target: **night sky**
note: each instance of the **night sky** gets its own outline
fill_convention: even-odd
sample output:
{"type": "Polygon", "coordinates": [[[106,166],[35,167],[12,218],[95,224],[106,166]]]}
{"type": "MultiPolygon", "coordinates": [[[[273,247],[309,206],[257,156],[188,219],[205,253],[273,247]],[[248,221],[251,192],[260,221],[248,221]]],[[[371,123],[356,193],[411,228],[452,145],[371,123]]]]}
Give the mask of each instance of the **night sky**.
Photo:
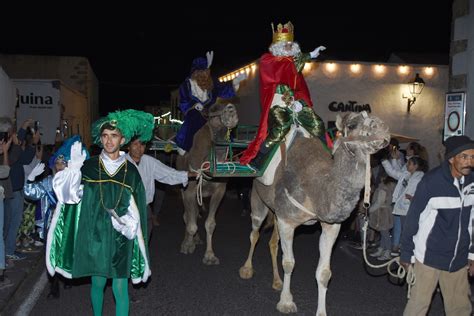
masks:
{"type": "MultiPolygon", "coordinates": [[[[103,14],[104,20],[79,24],[61,22],[53,28],[39,24],[29,27],[16,27],[0,30],[0,53],[84,56],[88,58],[99,81],[100,107],[101,114],[117,108],[136,107],[158,104],[160,100],[169,99],[169,91],[179,85],[189,73],[191,62],[195,57],[204,56],[207,50],[214,50],[212,73],[217,77],[259,58],[267,49],[272,36],[270,23],[285,23],[290,19],[295,28],[295,39],[306,53],[321,45],[328,47],[319,59],[331,59],[385,62],[392,52],[404,52],[420,54],[449,54],[452,0],[429,1],[421,0],[400,0],[395,1],[351,1],[352,4],[345,4],[341,1],[329,1],[322,5],[317,1],[305,1],[297,7],[298,1],[263,9],[256,9],[241,2],[222,1],[219,8],[210,3],[203,3],[197,8],[187,8],[185,13],[174,10],[155,9],[147,12],[146,8],[131,10],[128,17],[109,22],[103,14]]],[[[87,12],[82,12],[83,18],[87,20],[87,12]]]]}

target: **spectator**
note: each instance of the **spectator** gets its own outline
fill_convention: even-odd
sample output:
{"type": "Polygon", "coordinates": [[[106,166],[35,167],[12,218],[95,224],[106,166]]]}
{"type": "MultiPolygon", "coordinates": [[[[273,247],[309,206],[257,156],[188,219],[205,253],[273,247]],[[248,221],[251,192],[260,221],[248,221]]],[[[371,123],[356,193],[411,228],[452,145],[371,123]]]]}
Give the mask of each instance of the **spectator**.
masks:
{"type": "Polygon", "coordinates": [[[433,293],[439,282],[446,315],[471,315],[472,304],[469,298],[470,294],[470,287],[467,274],[474,276],[474,266],[473,225],[474,213],[472,209],[474,202],[472,195],[474,188],[473,176],[471,172],[474,165],[474,142],[466,136],[452,136],[445,141],[446,152],[445,160],[441,165],[427,173],[420,182],[409,208],[402,236],[400,263],[407,269],[410,264],[414,264],[414,270],[416,281],[411,291],[411,296],[404,310],[404,315],[426,315],[430,307],[433,293]]]}
{"type": "MultiPolygon", "coordinates": [[[[26,137],[27,129],[33,125],[33,120],[31,119],[25,121],[19,129],[17,134],[12,134],[13,140],[9,152],[10,176],[12,193],[5,197],[5,218],[4,227],[5,249],[6,257],[11,260],[21,260],[27,257],[23,254],[16,251],[17,236],[22,219],[24,208],[24,201],[23,188],[25,179],[23,166],[30,164],[36,152],[36,146],[40,140],[40,136],[39,131],[36,131],[32,138],[32,145],[27,145],[25,141],[26,137]]],[[[11,119],[10,121],[10,131],[12,128],[11,119]]]]}
{"type": "Polygon", "coordinates": [[[394,227],[392,234],[392,252],[387,250],[377,259],[382,260],[389,260],[393,256],[399,256],[400,248],[400,239],[407,212],[418,184],[423,177],[426,171],[426,162],[418,156],[412,156],[407,162],[405,171],[398,171],[386,160],[382,161],[382,164],[388,175],[397,180],[397,184],[394,190],[392,197],[394,221],[396,217],[400,224],[394,227]]]}
{"type": "Polygon", "coordinates": [[[381,176],[381,181],[373,193],[372,202],[369,211],[369,226],[379,232],[381,238],[379,247],[369,256],[375,257],[379,260],[385,260],[384,256],[390,253],[391,249],[391,244],[390,231],[393,226],[393,217],[392,213],[393,209],[392,202],[392,196],[395,188],[396,182],[393,178],[385,174],[381,176]]]}
{"type": "Polygon", "coordinates": [[[6,267],[5,256],[5,245],[3,235],[3,231],[4,227],[3,223],[4,215],[4,199],[6,192],[9,188],[11,189],[9,177],[10,167],[9,168],[8,152],[13,138],[9,136],[8,129],[2,129],[5,125],[0,124],[1,137],[0,138],[0,206],[0,290],[13,285],[12,281],[6,277],[5,272],[6,267]]]}

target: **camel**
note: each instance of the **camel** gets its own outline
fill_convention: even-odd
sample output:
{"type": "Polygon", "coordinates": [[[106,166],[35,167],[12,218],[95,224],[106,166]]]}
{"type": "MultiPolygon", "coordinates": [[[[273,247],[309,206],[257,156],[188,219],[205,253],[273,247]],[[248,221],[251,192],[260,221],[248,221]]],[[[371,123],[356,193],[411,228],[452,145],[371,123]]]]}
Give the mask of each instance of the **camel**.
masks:
{"type": "MultiPolygon", "coordinates": [[[[188,170],[195,171],[201,169],[202,164],[210,159],[208,157],[213,144],[217,141],[223,141],[228,133],[228,130],[234,128],[238,122],[238,117],[236,109],[233,104],[222,104],[216,103],[209,108],[209,118],[206,124],[194,135],[192,148],[183,156],[178,156],[176,164],[178,170],[188,170]]],[[[226,180],[222,178],[209,180],[203,180],[202,193],[203,198],[210,197],[209,210],[205,223],[207,245],[203,261],[207,265],[219,265],[219,260],[213,251],[212,242],[212,237],[216,226],[215,215],[218,207],[226,191],[226,180]]],[[[197,219],[199,215],[199,209],[197,195],[198,184],[196,180],[190,180],[186,188],[181,190],[184,207],[184,211],[183,218],[186,225],[184,239],[181,245],[181,253],[186,254],[190,254],[194,252],[196,245],[201,243],[198,232],[197,219]]]]}
{"type": "Polygon", "coordinates": [[[297,136],[287,153],[287,160],[280,162],[272,185],[265,185],[254,179],[251,195],[251,208],[252,230],[250,234],[251,243],[248,258],[239,271],[241,279],[250,279],[253,275],[252,257],[259,235],[260,228],[267,215],[274,215],[274,230],[269,244],[273,267],[273,289],[282,289],[277,308],[281,313],[296,313],[297,308],[290,290],[291,277],[295,262],[292,245],[296,227],[303,225],[311,225],[319,221],[322,228],[319,244],[320,255],[315,277],[318,285],[318,302],[317,315],[326,315],[326,295],[328,283],[331,277],[330,260],[332,249],[339,232],[341,222],[348,218],[358,202],[365,181],[366,161],[369,156],[388,144],[390,137],[387,125],[375,116],[369,117],[366,112],[348,114],[342,118],[337,116],[336,127],[343,133],[334,144],[333,157],[324,147],[319,139],[297,136]],[[282,262],[284,274],[283,285],[279,275],[277,265],[278,241],[280,237],[283,255],[282,262]]]}

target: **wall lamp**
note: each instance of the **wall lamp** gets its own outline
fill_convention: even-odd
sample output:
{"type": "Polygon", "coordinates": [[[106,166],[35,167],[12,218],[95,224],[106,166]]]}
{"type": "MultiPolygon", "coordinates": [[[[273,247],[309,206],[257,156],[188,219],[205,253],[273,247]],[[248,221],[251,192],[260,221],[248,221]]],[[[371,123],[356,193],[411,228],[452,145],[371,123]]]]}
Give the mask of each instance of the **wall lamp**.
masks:
{"type": "Polygon", "coordinates": [[[407,108],[407,112],[410,112],[411,107],[416,101],[416,97],[420,95],[425,85],[425,83],[423,79],[419,76],[419,72],[418,74],[417,72],[415,77],[407,83],[408,87],[411,97],[407,97],[403,96],[404,98],[408,98],[407,108]]]}

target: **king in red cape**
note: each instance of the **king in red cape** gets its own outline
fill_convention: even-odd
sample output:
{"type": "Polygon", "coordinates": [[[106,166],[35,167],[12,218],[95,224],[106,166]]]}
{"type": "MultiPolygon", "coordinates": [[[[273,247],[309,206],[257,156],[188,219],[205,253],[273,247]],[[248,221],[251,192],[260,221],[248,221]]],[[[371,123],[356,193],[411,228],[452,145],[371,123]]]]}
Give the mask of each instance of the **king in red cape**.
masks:
{"type": "Polygon", "coordinates": [[[273,42],[269,49],[270,51],[261,56],[259,65],[260,83],[260,94],[261,112],[258,131],[255,138],[243,153],[240,159],[240,163],[244,165],[250,163],[258,153],[261,146],[267,137],[269,131],[268,119],[277,88],[283,85],[292,90],[294,100],[301,100],[300,104],[312,108],[313,106],[307,85],[301,72],[305,63],[318,56],[320,51],[326,48],[323,46],[316,48],[312,53],[302,54],[298,44],[293,41],[293,27],[290,21],[283,28],[280,23],[276,32],[273,32],[273,42]]]}

